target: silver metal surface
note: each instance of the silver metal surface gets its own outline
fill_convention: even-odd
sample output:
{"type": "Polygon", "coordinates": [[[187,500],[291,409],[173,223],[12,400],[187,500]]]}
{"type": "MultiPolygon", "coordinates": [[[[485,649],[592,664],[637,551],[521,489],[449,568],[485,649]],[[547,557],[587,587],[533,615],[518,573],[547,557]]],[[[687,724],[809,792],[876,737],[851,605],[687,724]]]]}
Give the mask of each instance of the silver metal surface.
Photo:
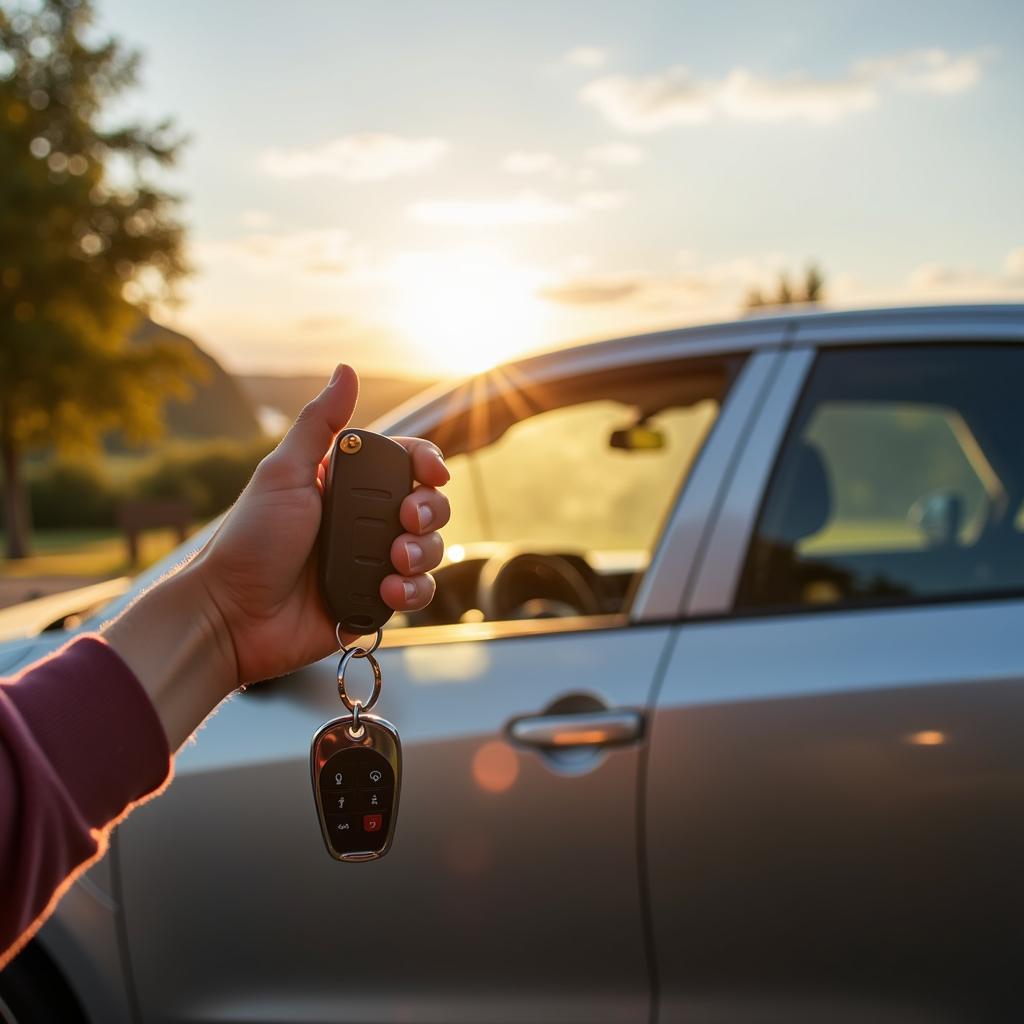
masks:
{"type": "MultiPolygon", "coordinates": [[[[741,452],[751,429],[751,421],[770,385],[775,370],[783,357],[778,351],[769,349],[756,352],[748,358],[731,389],[683,488],[629,610],[631,621],[663,621],[676,618],[701,547],[714,522],[716,509],[736,455],[741,452]]],[[[776,341],[782,341],[781,325],[776,341]]]]}
{"type": "Polygon", "coordinates": [[[358,721],[361,732],[354,734],[352,717],[346,716],[325,723],[313,737],[310,754],[310,772],[317,812],[325,845],[331,857],[342,862],[366,862],[383,858],[391,848],[397,823],[402,777],[401,743],[396,728],[389,722],[377,716],[365,714],[358,721]],[[394,787],[392,805],[388,815],[388,828],[381,849],[341,853],[335,851],[328,836],[327,822],[319,782],[321,770],[330,758],[341,751],[357,747],[374,751],[384,757],[390,765],[394,774],[394,787]]]}
{"type": "Polygon", "coordinates": [[[662,1021],[934,1022],[940,1024],[1017,1019],[1019,1006],[1020,870],[1024,849],[1021,781],[1024,777],[1024,649],[1019,642],[1024,600],[898,609],[839,611],[686,624],[679,628],[651,728],[645,812],[651,903],[662,1021]]]}
{"type": "Polygon", "coordinates": [[[619,627],[403,646],[393,633],[378,656],[387,681],[377,711],[401,727],[403,755],[402,820],[388,856],[348,872],[327,856],[310,807],[309,739],[337,705],[331,660],[227,702],[177,758],[174,782],[165,794],[135,811],[118,829],[128,936],[145,1024],[264,1021],[297,1024],[471,1021],[475,1024],[613,1022],[628,1024],[647,1019],[651,1009],[634,829],[640,747],[607,748],[588,771],[561,770],[538,752],[516,749],[503,736],[509,718],[542,712],[582,681],[607,706],[643,707],[670,634],[668,626],[619,627]],[[358,972],[350,971],[347,947],[360,950],[358,972]]]}
{"type": "MultiPolygon", "coordinates": [[[[383,629],[379,627],[376,631],[373,643],[368,649],[358,644],[352,648],[354,652],[354,657],[361,658],[373,654],[379,649],[383,636],[383,629]]],[[[347,649],[343,642],[341,636],[342,625],[340,622],[335,625],[335,633],[340,653],[347,649]]]]}
{"type": "Polygon", "coordinates": [[[509,724],[508,732],[513,741],[523,746],[555,749],[584,746],[615,746],[635,742],[642,736],[644,720],[641,712],[629,710],[610,710],[576,714],[564,714],[529,716],[516,719],[509,724]]]}
{"type": "Polygon", "coordinates": [[[837,314],[812,314],[794,318],[797,343],[817,346],[928,343],[958,341],[1011,342],[1024,340],[1024,304],[991,304],[854,311],[837,314]]]}
{"type": "Polygon", "coordinates": [[[351,713],[357,706],[364,712],[368,712],[373,708],[380,696],[382,685],[382,675],[379,663],[374,655],[359,648],[350,648],[342,652],[337,669],[337,687],[340,700],[351,713]],[[370,665],[373,677],[372,689],[369,697],[365,701],[353,702],[347,691],[346,672],[352,660],[357,658],[363,659],[370,665]]]}
{"type": "Polygon", "coordinates": [[[797,349],[783,354],[769,391],[749,428],[749,435],[738,459],[732,469],[725,494],[713,522],[704,554],[696,571],[696,582],[681,611],[684,616],[723,614],[730,610],[760,505],[779,446],[787,428],[813,360],[813,350],[797,349]]]}
{"type": "MultiPolygon", "coordinates": [[[[1019,338],[1024,306],[797,315],[612,342],[524,361],[480,378],[480,393],[507,390],[512,368],[534,381],[689,354],[754,351],[693,471],[634,604],[635,623],[616,616],[391,630],[379,658],[390,680],[378,706],[404,729],[403,837],[386,858],[353,876],[324,857],[308,815],[309,735],[337,706],[327,661],[229,700],[177,757],[175,779],[166,794],[138,809],[117,829],[116,913],[75,884],[39,937],[94,1020],[178,1024],[371,1022],[628,1022],[651,1019],[654,1005],[643,915],[652,915],[660,1021],[844,1021],[1013,1019],[974,1009],[1014,971],[1020,936],[1021,789],[1024,662],[1019,637],[1024,605],[1014,601],[729,620],[729,601],[806,354],[776,354],[789,328],[800,345],[1019,338]],[[608,749],[585,771],[562,769],[548,750],[517,750],[503,733],[509,719],[542,714],[584,680],[605,705],[658,711],[642,744],[608,749]],[[665,626],[684,607],[723,618],[665,626]],[[786,363],[769,392],[754,386],[777,359],[786,363]],[[359,945],[359,971],[348,971],[341,936],[359,945]],[[936,1009],[938,986],[949,983],[959,997],[936,1009]],[[688,606],[683,599],[686,578],[700,581],[688,606]],[[140,1007],[130,1012],[127,990],[134,979],[140,1007]]],[[[466,389],[448,389],[377,423],[385,433],[427,433],[468,402],[466,389]]],[[[117,611],[213,535],[217,520],[140,578],[106,615],[117,611]]],[[[0,647],[0,662],[12,670],[58,646],[66,633],[0,647]]]]}

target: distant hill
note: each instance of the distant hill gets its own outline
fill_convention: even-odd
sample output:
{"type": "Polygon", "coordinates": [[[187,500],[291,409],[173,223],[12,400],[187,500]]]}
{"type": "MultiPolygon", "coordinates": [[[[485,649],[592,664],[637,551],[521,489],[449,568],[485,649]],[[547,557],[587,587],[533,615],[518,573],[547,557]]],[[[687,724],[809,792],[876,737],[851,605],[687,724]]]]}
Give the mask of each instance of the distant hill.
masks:
{"type": "MultiPolygon", "coordinates": [[[[308,375],[298,376],[241,375],[237,378],[253,406],[260,410],[274,410],[288,421],[292,420],[306,403],[318,394],[325,384],[325,377],[308,375]]],[[[358,405],[353,420],[354,426],[364,426],[408,399],[430,387],[433,380],[362,376],[358,405]]]]}
{"type": "Polygon", "coordinates": [[[206,369],[206,379],[195,384],[192,399],[186,402],[171,399],[165,407],[168,437],[178,439],[232,438],[242,441],[252,440],[261,435],[260,424],[252,405],[236,378],[227,372],[214,358],[191,339],[145,318],[130,340],[134,344],[146,344],[166,337],[188,345],[206,369]]]}

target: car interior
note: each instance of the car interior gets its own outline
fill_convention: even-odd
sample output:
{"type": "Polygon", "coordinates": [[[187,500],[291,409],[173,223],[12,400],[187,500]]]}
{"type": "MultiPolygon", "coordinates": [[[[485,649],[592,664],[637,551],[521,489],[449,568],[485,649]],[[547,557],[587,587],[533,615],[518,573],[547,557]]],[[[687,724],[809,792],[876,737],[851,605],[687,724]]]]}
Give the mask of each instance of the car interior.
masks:
{"type": "Polygon", "coordinates": [[[1024,361],[1015,349],[937,346],[926,360],[903,348],[825,353],[819,361],[770,486],[739,593],[739,607],[835,604],[839,602],[961,595],[1024,588],[1024,538],[1019,514],[1024,496],[1024,450],[1020,443],[1019,403],[1014,382],[1024,370],[1024,361]]]}
{"type": "Polygon", "coordinates": [[[465,411],[442,422],[430,436],[443,450],[452,473],[452,502],[461,516],[445,530],[447,560],[435,574],[438,594],[427,609],[392,620],[395,627],[623,614],[646,566],[666,515],[742,361],[739,356],[625,368],[540,384],[507,380],[492,400],[470,403],[465,411]]]}

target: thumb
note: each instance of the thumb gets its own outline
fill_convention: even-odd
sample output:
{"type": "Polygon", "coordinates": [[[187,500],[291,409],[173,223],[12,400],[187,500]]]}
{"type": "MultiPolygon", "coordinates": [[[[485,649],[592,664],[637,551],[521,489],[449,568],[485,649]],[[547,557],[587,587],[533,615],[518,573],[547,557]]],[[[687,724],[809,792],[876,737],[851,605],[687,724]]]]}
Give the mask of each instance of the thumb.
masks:
{"type": "Polygon", "coordinates": [[[338,364],[329,382],[319,395],[305,406],[288,432],[280,443],[273,457],[279,463],[278,472],[287,469],[287,475],[294,478],[294,487],[315,482],[319,465],[338,432],[349,422],[356,404],[359,387],[358,376],[353,368],[345,364],[338,364]]]}

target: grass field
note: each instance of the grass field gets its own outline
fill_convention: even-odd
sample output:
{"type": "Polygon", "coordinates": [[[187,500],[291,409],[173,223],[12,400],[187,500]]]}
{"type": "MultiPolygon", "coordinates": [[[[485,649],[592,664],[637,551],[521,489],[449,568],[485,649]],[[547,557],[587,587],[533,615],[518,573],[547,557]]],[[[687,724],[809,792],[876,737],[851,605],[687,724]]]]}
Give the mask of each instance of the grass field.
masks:
{"type": "MultiPolygon", "coordinates": [[[[55,576],[108,577],[136,572],[166,555],[177,545],[177,533],[172,529],[156,529],[143,532],[140,541],[140,563],[134,566],[129,563],[124,534],[115,530],[93,529],[35,531],[32,540],[32,556],[16,561],[0,560],[0,576],[20,578],[55,576]]],[[[0,531],[0,545],[5,540],[0,531]]]]}

